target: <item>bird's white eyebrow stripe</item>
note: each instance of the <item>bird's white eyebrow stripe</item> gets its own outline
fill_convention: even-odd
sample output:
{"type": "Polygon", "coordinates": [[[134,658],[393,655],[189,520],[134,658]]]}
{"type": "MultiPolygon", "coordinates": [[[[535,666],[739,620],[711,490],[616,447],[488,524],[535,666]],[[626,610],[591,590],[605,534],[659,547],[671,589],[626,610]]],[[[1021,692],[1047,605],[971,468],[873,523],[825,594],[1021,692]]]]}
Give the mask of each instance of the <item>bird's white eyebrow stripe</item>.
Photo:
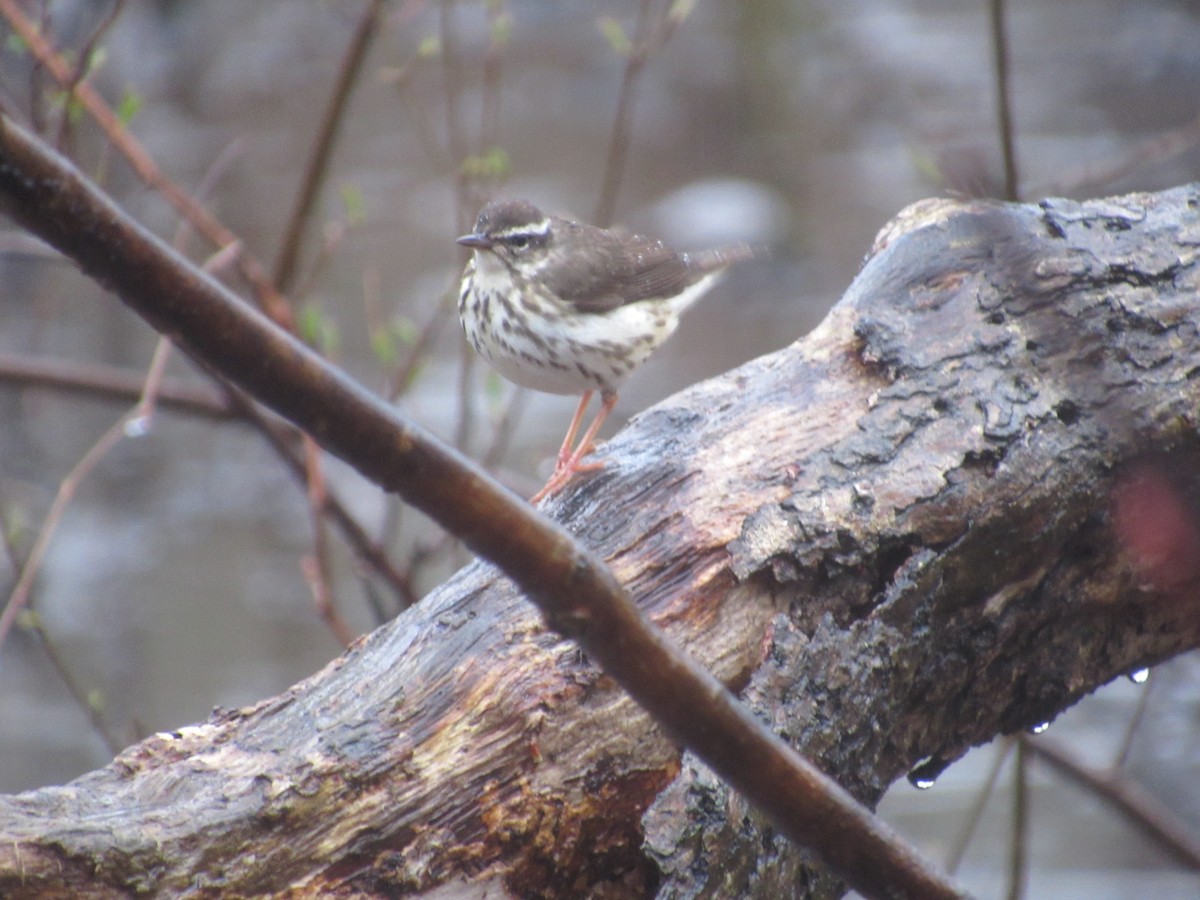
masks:
{"type": "Polygon", "coordinates": [[[550,222],[549,218],[545,218],[535,223],[524,224],[511,227],[494,233],[493,237],[501,239],[518,235],[530,235],[545,236],[550,231],[550,222]]]}

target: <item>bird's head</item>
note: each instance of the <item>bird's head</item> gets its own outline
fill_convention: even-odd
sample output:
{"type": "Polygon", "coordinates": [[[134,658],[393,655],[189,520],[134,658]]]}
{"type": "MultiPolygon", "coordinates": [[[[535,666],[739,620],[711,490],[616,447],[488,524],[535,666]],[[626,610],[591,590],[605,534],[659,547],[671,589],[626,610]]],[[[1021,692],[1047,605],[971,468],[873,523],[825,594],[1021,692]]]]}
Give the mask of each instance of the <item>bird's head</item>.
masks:
{"type": "Polygon", "coordinates": [[[458,238],[457,243],[475,250],[476,266],[491,266],[491,256],[508,268],[525,275],[535,274],[548,259],[553,236],[551,219],[533,204],[523,200],[500,199],[488,203],[479,213],[474,232],[458,238]]]}

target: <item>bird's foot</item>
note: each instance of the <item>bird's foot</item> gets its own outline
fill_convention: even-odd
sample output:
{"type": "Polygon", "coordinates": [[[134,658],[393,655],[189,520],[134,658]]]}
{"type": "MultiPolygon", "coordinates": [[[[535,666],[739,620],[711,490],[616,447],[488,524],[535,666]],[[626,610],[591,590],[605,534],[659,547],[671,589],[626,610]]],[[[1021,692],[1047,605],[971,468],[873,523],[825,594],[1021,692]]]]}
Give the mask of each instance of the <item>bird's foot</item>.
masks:
{"type": "Polygon", "coordinates": [[[584,461],[584,457],[593,450],[593,446],[589,444],[578,449],[565,458],[560,455],[555,470],[545,485],[530,498],[530,503],[534,504],[556,492],[566,485],[576,474],[599,470],[605,466],[605,460],[601,459],[584,461]]]}

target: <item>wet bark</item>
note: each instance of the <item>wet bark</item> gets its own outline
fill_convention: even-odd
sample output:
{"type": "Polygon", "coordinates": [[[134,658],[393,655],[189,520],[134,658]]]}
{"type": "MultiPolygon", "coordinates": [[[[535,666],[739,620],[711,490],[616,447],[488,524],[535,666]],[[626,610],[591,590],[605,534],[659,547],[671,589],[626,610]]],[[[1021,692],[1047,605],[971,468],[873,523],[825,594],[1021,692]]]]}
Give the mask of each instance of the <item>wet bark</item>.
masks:
{"type": "MultiPolygon", "coordinates": [[[[1196,373],[1200,371],[1200,185],[1157,194],[1037,205],[930,202],[909,209],[890,225],[847,294],[816,331],[784,349],[679,394],[639,416],[603,449],[608,467],[575,482],[545,508],[602,557],[652,618],[861,801],[873,806],[891,782],[918,766],[929,777],[974,745],[1048,720],[1102,683],[1200,644],[1200,545],[1192,496],[1200,479],[1196,373]]],[[[491,566],[476,563],[288,693],[143,742],[72,784],[0,798],[0,892],[4,897],[306,895],[533,897],[834,895],[839,890],[658,731],[651,720],[569,642],[544,627],[533,607],[491,566]]]]}

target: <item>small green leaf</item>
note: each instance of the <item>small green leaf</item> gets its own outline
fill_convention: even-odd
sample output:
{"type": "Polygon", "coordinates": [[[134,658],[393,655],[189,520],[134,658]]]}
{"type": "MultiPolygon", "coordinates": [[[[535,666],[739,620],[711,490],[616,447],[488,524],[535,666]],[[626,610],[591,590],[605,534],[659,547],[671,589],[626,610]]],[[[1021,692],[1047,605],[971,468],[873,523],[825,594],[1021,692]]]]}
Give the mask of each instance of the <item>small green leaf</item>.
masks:
{"type": "Polygon", "coordinates": [[[628,57],[632,51],[632,43],[622,25],[614,18],[610,16],[603,16],[598,21],[598,25],[605,38],[616,53],[623,57],[628,57]]]}
{"type": "Polygon", "coordinates": [[[410,317],[404,316],[398,316],[390,323],[390,328],[395,338],[401,345],[409,347],[415,345],[418,337],[418,331],[415,323],[410,317]]]}
{"type": "Polygon", "coordinates": [[[498,411],[502,403],[505,392],[505,381],[496,372],[489,370],[484,379],[484,395],[487,406],[493,412],[498,411]]]}
{"type": "Polygon", "coordinates": [[[397,346],[394,334],[391,329],[385,326],[372,329],[370,335],[370,340],[373,354],[382,365],[390,365],[395,362],[397,355],[397,346]]]}
{"type": "Polygon", "coordinates": [[[108,53],[106,48],[102,46],[95,46],[89,55],[87,62],[85,78],[89,77],[101,68],[106,61],[108,53]]]}
{"type": "Polygon", "coordinates": [[[411,368],[409,375],[404,384],[400,386],[401,392],[405,392],[411,389],[424,375],[428,367],[428,363],[426,359],[421,359],[411,368]]]}
{"type": "Polygon", "coordinates": [[[55,90],[49,96],[50,105],[55,109],[62,109],[66,106],[66,113],[69,121],[76,123],[81,119],[85,111],[82,103],[73,92],[69,97],[69,103],[67,93],[62,90],[55,90]]]}
{"type": "Polygon", "coordinates": [[[37,612],[29,609],[23,609],[16,615],[16,623],[18,627],[27,630],[38,630],[42,627],[40,617],[37,612]]]}
{"type": "Polygon", "coordinates": [[[23,56],[28,50],[28,45],[24,39],[18,34],[14,32],[10,32],[7,36],[5,42],[6,48],[10,51],[23,56]]]}
{"type": "Polygon", "coordinates": [[[352,226],[362,225],[366,220],[366,206],[365,197],[361,189],[357,184],[345,183],[340,188],[340,198],[347,223],[352,226]]]}
{"type": "Polygon", "coordinates": [[[469,156],[463,161],[462,172],[465,176],[480,178],[492,178],[501,180],[507,177],[511,169],[511,162],[508,154],[502,147],[492,147],[485,150],[482,154],[469,156]]]}
{"type": "Polygon", "coordinates": [[[28,529],[27,512],[23,506],[13,505],[4,511],[3,523],[5,538],[10,545],[19,546],[28,529]]]}
{"type": "Polygon", "coordinates": [[[133,87],[127,87],[116,109],[117,116],[123,126],[128,127],[134,117],[140,110],[143,101],[141,96],[133,87]]]}
{"type": "Polygon", "coordinates": [[[491,24],[491,44],[495,47],[502,47],[507,45],[511,36],[513,19],[511,13],[501,13],[493,18],[491,24]]]}
{"type": "Polygon", "coordinates": [[[668,12],[667,17],[668,21],[675,25],[680,24],[689,17],[695,6],[695,0],[676,0],[672,4],[668,12]]]}
{"type": "Polygon", "coordinates": [[[406,316],[397,316],[394,320],[371,331],[371,340],[372,348],[376,356],[383,365],[392,365],[398,360],[400,348],[414,346],[417,339],[417,328],[412,319],[406,316]]]}
{"type": "Polygon", "coordinates": [[[297,320],[297,330],[301,339],[311,345],[315,343],[320,330],[320,312],[311,306],[305,306],[301,310],[297,320]]]}
{"type": "Polygon", "coordinates": [[[102,691],[98,689],[90,689],[87,695],[87,703],[89,710],[95,713],[99,713],[103,711],[105,706],[105,697],[102,691]]]}
{"type": "Polygon", "coordinates": [[[441,52],[441,42],[437,35],[428,35],[420,42],[417,52],[418,57],[426,59],[430,59],[438,57],[441,52]]]}
{"type": "Polygon", "coordinates": [[[301,309],[297,324],[298,332],[302,340],[327,355],[335,355],[340,342],[340,335],[335,322],[314,305],[306,305],[301,309]]]}
{"type": "Polygon", "coordinates": [[[931,154],[922,150],[911,149],[909,153],[911,161],[919,176],[930,184],[943,184],[943,174],[935,157],[931,154]]]}

